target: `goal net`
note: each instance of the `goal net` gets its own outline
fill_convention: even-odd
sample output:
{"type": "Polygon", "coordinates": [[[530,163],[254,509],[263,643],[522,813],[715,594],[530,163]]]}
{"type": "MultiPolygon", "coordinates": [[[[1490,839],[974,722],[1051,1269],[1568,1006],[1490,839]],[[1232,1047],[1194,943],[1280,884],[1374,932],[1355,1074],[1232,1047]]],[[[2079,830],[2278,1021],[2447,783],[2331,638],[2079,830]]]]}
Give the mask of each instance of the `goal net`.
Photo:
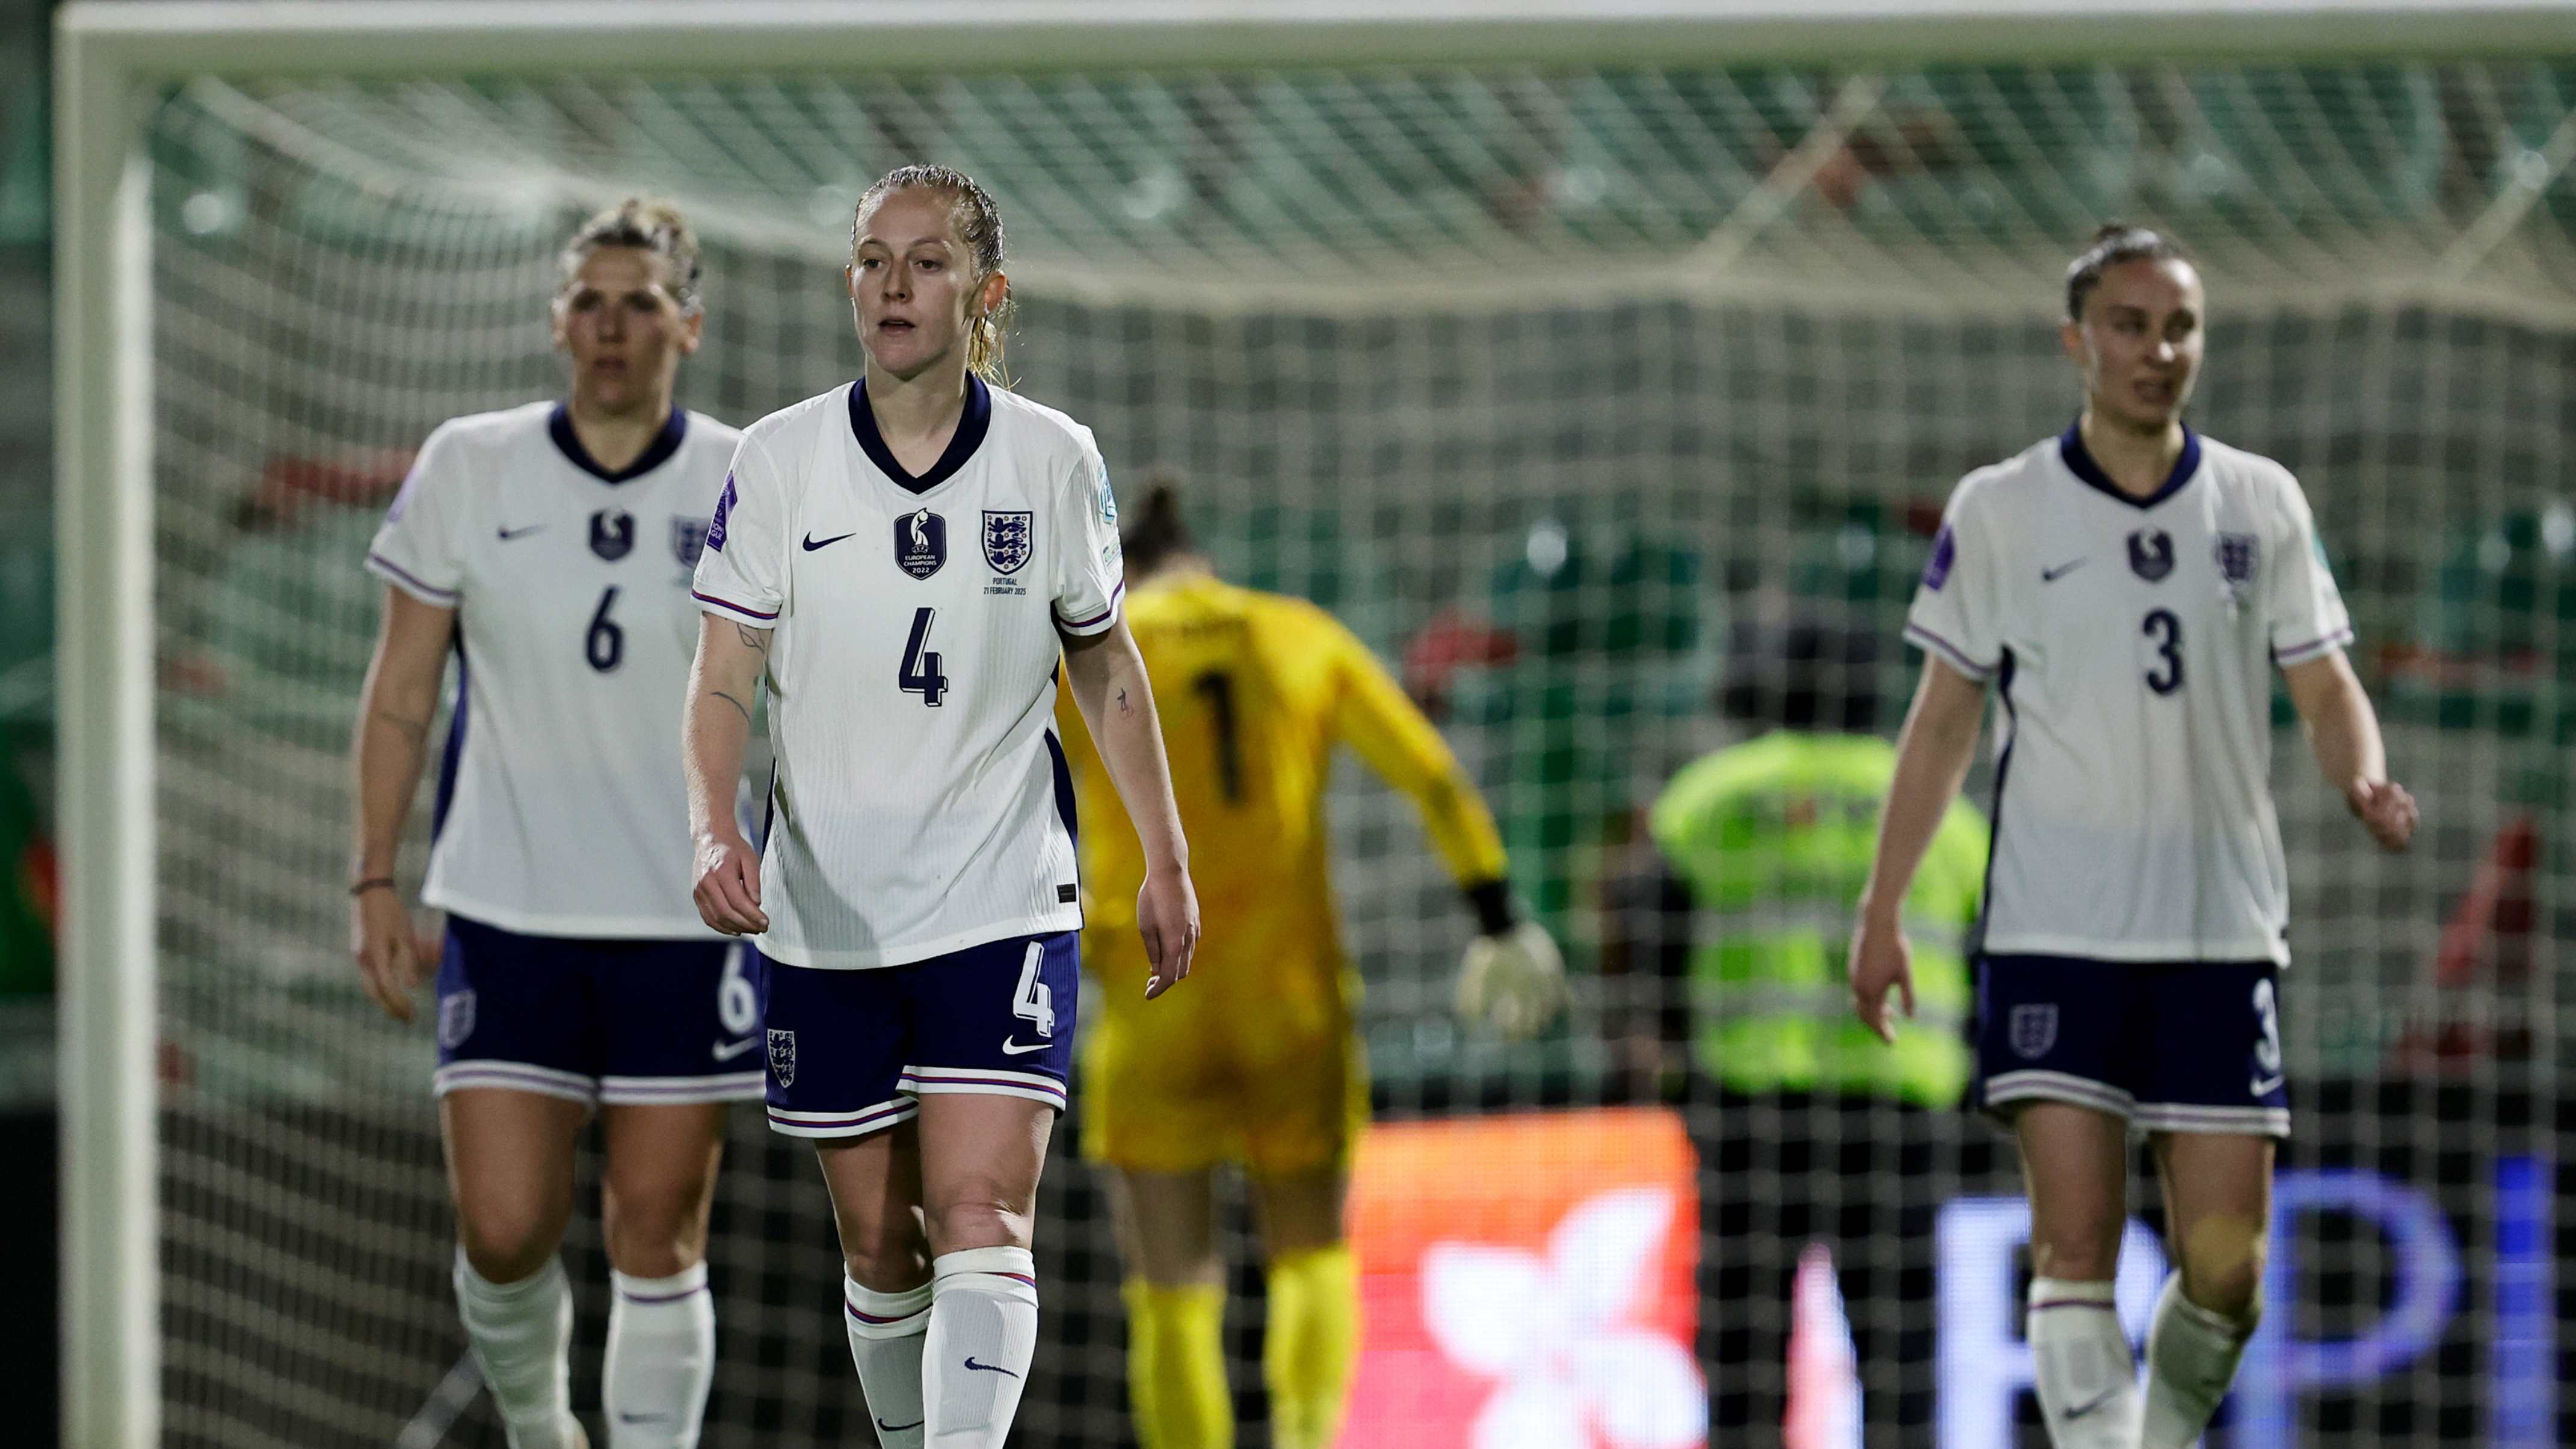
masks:
{"type": "MultiPolygon", "coordinates": [[[[148,119],[161,1039],[162,1406],[171,1445],[501,1444],[460,1360],[426,1031],[393,1027],[360,995],[344,949],[347,732],[380,601],[358,561],[411,449],[441,419],[558,392],[545,322],[556,248],[578,213],[634,191],[676,198],[709,242],[707,346],[682,369],[682,403],[739,424],[852,377],[860,362],[836,276],[855,195],[899,162],[955,163],[993,189],[1014,243],[1019,386],[1093,426],[1119,480],[1168,470],[1224,574],[1324,604],[1401,670],[1486,790],[1511,848],[1514,890],[1567,948],[1575,1005],[1540,1041],[1506,1047],[1452,1023],[1447,983],[1471,926],[1402,801],[1346,761],[1331,799],[1338,878],[1383,1130],[1361,1158],[1354,1214],[1369,1315],[1346,1445],[1670,1448],[1864,1423],[1869,1443],[2036,1444],[2018,1324],[2017,1173],[1991,1128],[1960,1113],[1710,1079],[1688,1044],[1688,990],[1658,972],[1655,858],[1640,817],[1678,766],[1747,734],[1716,705],[1792,624],[1877,643],[1853,656],[1891,734],[1917,667],[1896,631],[1950,483],[2065,426],[2079,401],[2056,337],[2062,263],[2109,216],[2169,226],[2199,256],[2212,319],[2195,423],[2299,472],[2360,632],[2354,657],[2427,818],[2413,854],[2383,858],[2319,783],[2284,703],[2275,769],[2296,905],[2280,1020],[2296,1104],[2264,1336],[2214,1444],[2556,1445],[2576,1251],[2564,1216],[2567,936],[2576,919],[2566,752],[2576,740],[2576,46],[2561,56],[2364,64],[1969,63],[1862,70],[1672,61],[1297,70],[1248,54],[1188,71],[186,81],[148,119]]],[[[732,1136],[711,1251],[722,1341],[708,1445],[866,1443],[867,1422],[839,1328],[833,1228],[811,1159],[743,1113],[732,1136]]],[[[1045,1331],[1016,1443],[1130,1444],[1117,1264],[1097,1180],[1060,1148],[1041,1201],[1045,1331]]],[[[1230,1367],[1247,1445],[1265,1445],[1255,1238],[1234,1208],[1230,1367]]],[[[567,1250],[581,1292],[575,1396],[594,1413],[605,1267],[588,1207],[567,1250]]],[[[2130,1272],[2152,1288],[2161,1214],[2143,1186],[2130,1272]]]]}

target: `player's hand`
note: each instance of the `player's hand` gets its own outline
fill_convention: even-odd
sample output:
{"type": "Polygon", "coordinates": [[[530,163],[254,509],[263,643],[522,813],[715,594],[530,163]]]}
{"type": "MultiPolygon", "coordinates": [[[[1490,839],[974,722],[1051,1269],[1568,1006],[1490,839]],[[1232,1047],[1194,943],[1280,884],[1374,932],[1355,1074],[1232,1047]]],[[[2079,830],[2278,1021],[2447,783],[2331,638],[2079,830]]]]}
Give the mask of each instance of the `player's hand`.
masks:
{"type": "Polygon", "coordinates": [[[419,948],[410,914],[396,889],[379,887],[359,892],[351,902],[351,950],[366,991],[391,1018],[408,1023],[415,1017],[411,995],[425,975],[426,955],[419,948]]]}
{"type": "Polygon", "coordinates": [[[1857,1018],[1890,1045],[1896,1041],[1896,1025],[1889,1015],[1887,999],[1892,986],[1898,995],[1905,1018],[1913,1018],[1916,1007],[1909,943],[1895,920],[1874,919],[1865,912],[1851,939],[1848,973],[1857,1018]]]}
{"type": "Polygon", "coordinates": [[[1137,899],[1137,921],[1151,970],[1145,991],[1148,1000],[1155,998],[1189,975],[1200,934],[1200,917],[1193,884],[1185,868],[1149,869],[1137,899]]]}
{"type": "Polygon", "coordinates": [[[738,832],[723,836],[701,835],[696,842],[694,900],[703,920],[715,931],[731,936],[765,933],[770,921],[761,907],[760,857],[738,832]]]}
{"type": "Polygon", "coordinates": [[[2384,850],[2395,853],[2406,849],[2419,819],[2419,811],[2412,795],[2397,783],[2356,780],[2347,790],[2347,805],[2384,850]]]}
{"type": "Polygon", "coordinates": [[[1463,1020],[1482,1025],[1504,1040],[1519,1041],[1536,1033],[1564,1010],[1568,997],[1561,954],[1545,930],[1535,922],[1523,921],[1498,935],[1480,936],[1468,945],[1457,979],[1454,1006],[1463,1020]]]}

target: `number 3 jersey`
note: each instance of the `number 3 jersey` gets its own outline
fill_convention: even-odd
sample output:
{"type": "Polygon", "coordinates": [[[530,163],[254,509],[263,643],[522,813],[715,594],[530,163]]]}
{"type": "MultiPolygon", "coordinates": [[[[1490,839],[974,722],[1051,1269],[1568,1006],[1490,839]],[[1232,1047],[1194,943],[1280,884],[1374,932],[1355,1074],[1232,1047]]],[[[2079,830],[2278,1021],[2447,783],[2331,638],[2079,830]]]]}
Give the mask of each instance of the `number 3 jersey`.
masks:
{"type": "Polygon", "coordinates": [[[1123,586],[1114,497],[1091,432],[1062,414],[970,378],[965,409],[945,453],[920,477],[907,472],[883,441],[861,382],[766,416],[746,432],[720,500],[694,588],[708,614],[772,633],[766,679],[775,770],[763,867],[764,955],[794,966],[846,969],[898,966],[1005,938],[1080,927],[1071,787],[1053,721],[1061,635],[1096,635],[1116,625],[1123,586]]]}
{"type": "Polygon", "coordinates": [[[1995,682],[2007,716],[1993,815],[1994,839],[1981,925],[1983,952],[2140,960],[2286,960],[2286,867],[2269,786],[2272,669],[2324,657],[2354,636],[2297,480],[2276,462],[2190,433],[2172,475],[2149,499],[2119,493],[2072,429],[1963,479],[1951,501],[1908,618],[1905,637],[1974,680],[1995,682]]]}
{"type": "Polygon", "coordinates": [[[440,777],[424,902],[520,934],[649,939],[713,938],[696,912],[678,725],[699,626],[689,587],[737,432],[705,416],[678,411],[633,464],[612,472],[589,457],[560,404],[540,403],[446,422],[426,440],[366,559],[370,572],[426,603],[457,610],[458,687],[440,777]]]}

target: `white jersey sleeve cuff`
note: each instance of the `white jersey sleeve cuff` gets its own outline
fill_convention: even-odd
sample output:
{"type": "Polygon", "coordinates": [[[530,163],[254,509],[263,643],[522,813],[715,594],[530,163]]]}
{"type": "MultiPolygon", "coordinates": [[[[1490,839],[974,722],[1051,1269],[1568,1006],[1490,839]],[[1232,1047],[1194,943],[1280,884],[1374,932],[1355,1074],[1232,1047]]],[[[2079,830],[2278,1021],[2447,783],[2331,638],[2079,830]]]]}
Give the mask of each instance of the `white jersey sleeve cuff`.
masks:
{"type": "Polygon", "coordinates": [[[1106,631],[1117,622],[1125,586],[1122,580],[1112,591],[1107,603],[1097,610],[1079,618],[1069,618],[1059,607],[1055,613],[1056,623],[1063,632],[1079,636],[1091,636],[1106,631]]]}
{"type": "Polygon", "coordinates": [[[779,618],[779,611],[775,609],[765,611],[702,590],[692,589],[692,596],[699,604],[702,612],[736,620],[758,628],[775,628],[779,618]]]}
{"type": "Polygon", "coordinates": [[[2355,640],[2355,633],[2350,627],[2343,627],[2318,638],[2286,648],[2275,646],[2273,653],[2276,664],[2285,667],[2310,661],[2347,646],[2355,640]]]}
{"type": "Polygon", "coordinates": [[[1997,670],[1995,664],[1977,662],[1955,644],[1917,623],[1909,622],[1902,631],[1904,638],[1927,652],[1937,655],[1971,680],[1982,682],[1989,680],[1997,670]]]}
{"type": "Polygon", "coordinates": [[[379,553],[370,552],[365,559],[366,570],[384,581],[421,601],[434,607],[453,608],[460,598],[457,589],[439,587],[421,578],[379,553]]]}

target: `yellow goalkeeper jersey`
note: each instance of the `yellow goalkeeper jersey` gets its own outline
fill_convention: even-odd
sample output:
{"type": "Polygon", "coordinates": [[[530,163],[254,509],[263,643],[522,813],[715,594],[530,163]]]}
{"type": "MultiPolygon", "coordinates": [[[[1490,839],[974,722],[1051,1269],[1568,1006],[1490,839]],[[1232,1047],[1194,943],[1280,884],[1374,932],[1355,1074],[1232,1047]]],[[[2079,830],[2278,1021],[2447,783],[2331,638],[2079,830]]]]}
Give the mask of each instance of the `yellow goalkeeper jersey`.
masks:
{"type": "MultiPolygon", "coordinates": [[[[1296,1017],[1295,1004],[1347,1006],[1337,919],[1330,888],[1325,794],[1335,745],[1346,744],[1387,783],[1415,799],[1431,842],[1462,886],[1502,876],[1506,861],[1493,819],[1439,734],[1365,645],[1320,607],[1192,573],[1151,583],[1129,595],[1125,614],[1150,674],[1203,920],[1201,970],[1176,997],[1255,993],[1296,1017]]],[[[1132,948],[1135,898],[1145,870],[1140,846],[1067,691],[1059,694],[1058,716],[1077,782],[1088,964],[1097,968],[1112,1012],[1142,990],[1142,949],[1132,948]]]]}

